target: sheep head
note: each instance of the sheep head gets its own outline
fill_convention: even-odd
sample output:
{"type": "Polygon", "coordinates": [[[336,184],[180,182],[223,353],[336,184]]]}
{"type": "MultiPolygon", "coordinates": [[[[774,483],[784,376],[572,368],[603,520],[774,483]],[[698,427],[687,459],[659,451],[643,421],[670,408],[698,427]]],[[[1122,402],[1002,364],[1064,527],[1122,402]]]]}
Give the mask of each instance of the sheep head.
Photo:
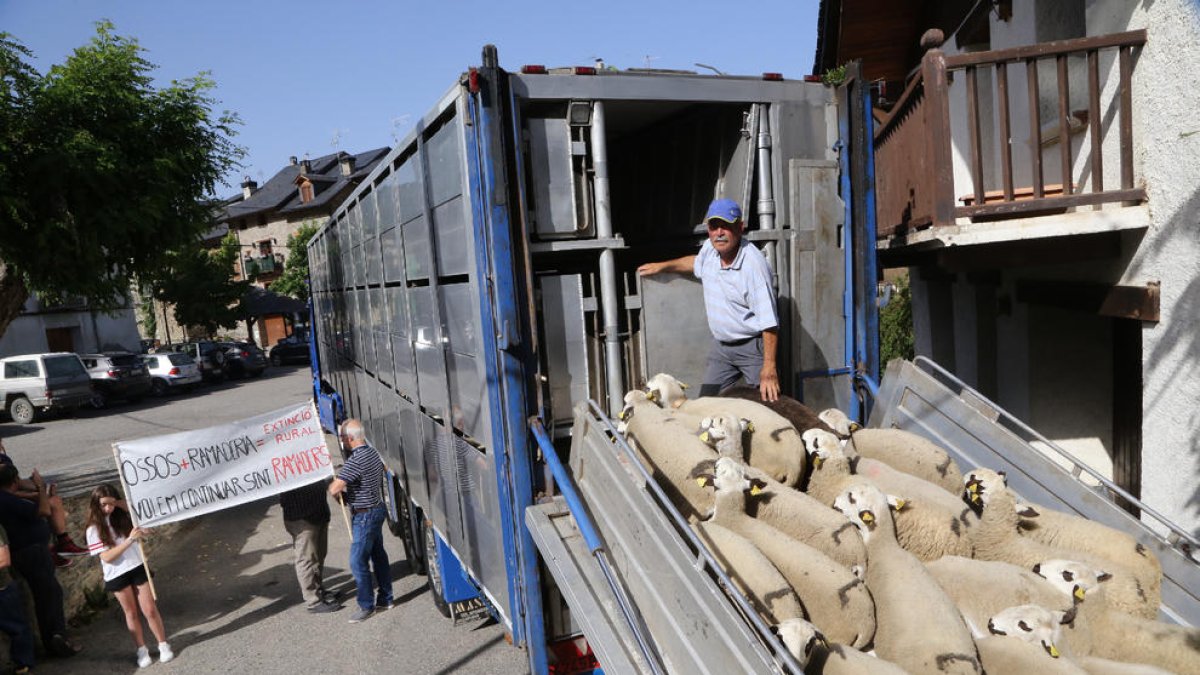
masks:
{"type": "Polygon", "coordinates": [[[1005,609],[990,618],[988,622],[988,631],[994,635],[1014,637],[1031,644],[1040,645],[1051,658],[1059,658],[1060,654],[1055,644],[1061,640],[1061,625],[1073,621],[1074,611],[1050,610],[1037,605],[1022,605],[1005,609]]]}
{"type": "Polygon", "coordinates": [[[836,408],[830,408],[822,411],[817,415],[819,420],[823,422],[831,428],[838,434],[844,437],[848,436],[862,428],[858,423],[852,420],[842,411],[836,408]]]}
{"type": "Polygon", "coordinates": [[[731,416],[719,416],[712,418],[704,418],[700,424],[701,433],[699,437],[702,441],[714,448],[723,456],[738,459],[744,459],[742,439],[744,433],[753,431],[753,426],[747,419],[741,419],[731,416]]]}
{"type": "Polygon", "coordinates": [[[713,487],[718,494],[725,492],[741,491],[756,495],[767,487],[767,483],[757,478],[745,478],[745,467],[731,458],[721,457],[713,465],[713,473],[707,473],[704,463],[693,470],[693,476],[702,487],[713,487]]]}
{"type": "Polygon", "coordinates": [[[827,460],[844,457],[841,447],[841,443],[837,436],[825,430],[813,428],[805,431],[801,436],[806,452],[812,460],[814,470],[820,469],[822,464],[827,460]]]}
{"type": "Polygon", "coordinates": [[[983,468],[970,471],[964,478],[964,499],[978,514],[993,496],[1001,490],[1007,489],[1006,473],[983,468]]]}
{"type": "Polygon", "coordinates": [[[1046,580],[1054,587],[1072,598],[1075,604],[1083,603],[1088,592],[1093,592],[1099,589],[1102,582],[1111,579],[1111,574],[1103,570],[1091,568],[1083,563],[1069,560],[1056,559],[1040,562],[1033,567],[1032,571],[1046,580]]]}
{"type": "Polygon", "coordinates": [[[778,636],[788,650],[802,667],[807,666],[818,645],[828,650],[828,643],[825,637],[814,625],[803,619],[797,618],[791,618],[771,627],[772,631],[778,636]]]}
{"type": "Polygon", "coordinates": [[[884,518],[891,519],[891,510],[901,511],[906,505],[905,500],[891,495],[886,495],[872,484],[865,482],[856,482],[834,500],[833,508],[844,514],[859,530],[865,543],[869,543],[871,537],[884,518]]]}
{"type": "Polygon", "coordinates": [[[684,391],[688,386],[671,375],[664,373],[658,373],[649,379],[646,384],[646,391],[648,400],[658,402],[665,407],[678,408],[687,398],[684,391]]]}

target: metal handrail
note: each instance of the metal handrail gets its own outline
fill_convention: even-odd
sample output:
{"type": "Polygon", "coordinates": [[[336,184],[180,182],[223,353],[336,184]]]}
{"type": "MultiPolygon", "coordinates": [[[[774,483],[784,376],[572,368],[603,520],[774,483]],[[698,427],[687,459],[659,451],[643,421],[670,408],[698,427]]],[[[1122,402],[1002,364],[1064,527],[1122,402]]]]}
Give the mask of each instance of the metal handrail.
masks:
{"type": "Polygon", "coordinates": [[[593,414],[614,440],[613,446],[621,450],[640,474],[663,511],[674,523],[678,531],[698,554],[697,564],[715,574],[722,588],[760,635],[774,650],[776,658],[781,660],[790,672],[796,675],[803,675],[803,668],[760,616],[750,603],[736,588],[728,574],[722,569],[679,511],[675,507],[633,449],[628,445],[624,437],[594,400],[588,399],[588,406],[593,414]]]}
{"type": "Polygon", "coordinates": [[[914,365],[925,366],[930,373],[949,384],[968,392],[985,403],[998,413],[1004,416],[1009,424],[1044,444],[1073,465],[1074,471],[1067,472],[1078,478],[1080,472],[1086,473],[1098,482],[1111,493],[1119,496],[1141,511],[1143,515],[1148,515],[1171,533],[1169,538],[1155,532],[1168,545],[1174,547],[1177,541],[1183,540],[1195,550],[1200,549],[1200,542],[1155,510],[1043,435],[955,376],[927,357],[918,355],[913,361],[914,365]]]}
{"type": "Polygon", "coordinates": [[[608,552],[577,492],[573,479],[561,462],[539,418],[530,417],[529,426],[546,462],[586,544],[599,565],[608,585],[616,597],[619,610],[636,640],[639,650],[654,673],[661,674],[665,672],[661,659],[652,645],[643,621],[614,574],[607,558],[608,552]]]}

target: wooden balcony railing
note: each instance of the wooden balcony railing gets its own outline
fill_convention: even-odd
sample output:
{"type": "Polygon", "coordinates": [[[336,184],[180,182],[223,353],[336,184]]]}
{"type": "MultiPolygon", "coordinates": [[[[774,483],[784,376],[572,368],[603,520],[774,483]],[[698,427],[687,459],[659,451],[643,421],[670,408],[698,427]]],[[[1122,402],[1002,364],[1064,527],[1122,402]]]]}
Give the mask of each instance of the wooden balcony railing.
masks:
{"type": "Polygon", "coordinates": [[[1134,51],[1146,43],[1145,30],[1044,43],[1023,47],[946,56],[940,49],[941,31],[931,30],[921,40],[926,51],[920,67],[893,108],[877,124],[875,138],[878,230],[880,238],[933,226],[953,226],[958,218],[977,220],[1026,217],[1115,202],[1134,204],[1145,201],[1145,190],[1134,186],[1131,87],[1134,51]],[[1120,170],[1120,188],[1106,190],[1104,171],[1106,156],[1104,117],[1101,108],[1101,52],[1115,49],[1118,80],[1111,104],[1115,109],[1118,142],[1114,143],[1120,170]],[[1010,69],[1023,69],[1027,84],[1027,105],[1023,121],[1029,130],[1027,167],[1019,167],[1021,186],[1014,183],[1013,114],[1008,83],[1010,69]],[[1057,117],[1043,120],[1039,62],[1052,60],[1056,64],[1057,117]],[[1071,65],[1086,67],[1087,111],[1070,111],[1071,65]],[[962,145],[970,180],[970,193],[956,199],[954,158],[956,131],[962,145]],[[1088,171],[1077,176],[1085,186],[1076,185],[1071,131],[1089,131],[1090,147],[1077,149],[1088,171]],[[965,82],[965,114],[951,119],[951,79],[961,73],[965,82]],[[992,109],[981,109],[980,78],[986,72],[995,85],[994,94],[983,99],[992,109]],[[981,122],[984,118],[991,124],[988,138],[994,151],[988,156],[981,122]],[[1049,153],[1057,155],[1057,169],[1045,170],[1049,153]],[[1048,121],[1054,130],[1043,139],[1042,128],[1048,121]],[[1058,150],[1042,147],[1056,143],[1058,150]]]}

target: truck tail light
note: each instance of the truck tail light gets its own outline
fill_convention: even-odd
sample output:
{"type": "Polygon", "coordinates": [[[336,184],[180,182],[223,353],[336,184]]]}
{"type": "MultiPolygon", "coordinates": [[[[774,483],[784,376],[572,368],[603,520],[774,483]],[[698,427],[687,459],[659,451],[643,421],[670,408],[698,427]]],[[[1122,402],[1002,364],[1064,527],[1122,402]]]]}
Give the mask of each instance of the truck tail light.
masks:
{"type": "Polygon", "coordinates": [[[180,369],[177,367],[172,367],[168,372],[169,375],[180,375],[181,373],[180,369]]]}

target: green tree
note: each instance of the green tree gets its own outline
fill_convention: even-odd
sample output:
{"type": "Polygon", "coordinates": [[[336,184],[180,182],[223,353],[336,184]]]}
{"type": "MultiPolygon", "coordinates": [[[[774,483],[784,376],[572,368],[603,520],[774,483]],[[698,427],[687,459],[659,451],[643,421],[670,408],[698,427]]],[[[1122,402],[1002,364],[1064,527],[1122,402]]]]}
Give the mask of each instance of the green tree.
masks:
{"type": "Polygon", "coordinates": [[[913,359],[915,354],[911,298],[911,292],[907,275],[897,280],[889,303],[880,310],[879,322],[880,330],[880,349],[881,363],[885,365],[895,358],[913,359]]]}
{"type": "Polygon", "coordinates": [[[205,249],[198,244],[187,245],[169,253],[164,267],[158,271],[151,283],[155,299],[173,306],[176,320],[183,326],[201,326],[210,336],[220,328],[230,329],[236,326],[241,317],[241,300],[249,285],[248,281],[232,281],[231,272],[239,254],[236,238],[230,234],[216,250],[205,249]]]}
{"type": "Polygon", "coordinates": [[[309,293],[307,281],[309,273],[308,267],[307,244],[319,229],[315,222],[309,221],[301,225],[287,240],[288,255],[286,259],[283,272],[271,285],[271,290],[280,294],[307,301],[309,293]]]}
{"type": "Polygon", "coordinates": [[[31,291],[45,297],[83,296],[95,309],[106,310],[124,306],[131,276],[146,274],[161,278],[160,271],[179,263],[170,251],[192,244],[211,223],[211,206],[207,199],[224,173],[235,167],[243,151],[232,142],[237,117],[229,112],[214,114],[213,83],[204,73],[157,89],[152,83],[153,66],[134,39],[117,36],[111,23],[99,22],[93,39],[43,76],[27,64],[31,53],[6,33],[0,35],[0,335],[19,312],[31,291]]]}

